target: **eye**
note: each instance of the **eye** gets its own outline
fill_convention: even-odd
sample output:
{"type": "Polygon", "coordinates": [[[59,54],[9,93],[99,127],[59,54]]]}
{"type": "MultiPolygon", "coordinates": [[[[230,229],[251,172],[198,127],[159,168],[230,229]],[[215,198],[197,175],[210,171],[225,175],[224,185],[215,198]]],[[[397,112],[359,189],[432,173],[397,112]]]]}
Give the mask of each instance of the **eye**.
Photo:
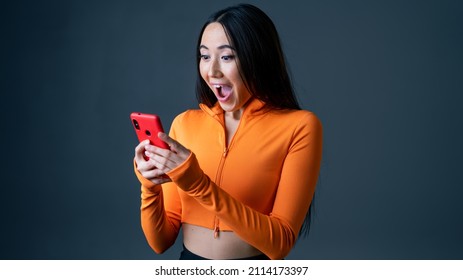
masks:
{"type": "Polygon", "coordinates": [[[220,58],[225,61],[233,60],[235,56],[233,55],[225,55],[220,58]]]}
{"type": "Polygon", "coordinates": [[[200,54],[200,59],[203,60],[207,60],[211,57],[209,55],[203,54],[201,56],[200,54]]]}

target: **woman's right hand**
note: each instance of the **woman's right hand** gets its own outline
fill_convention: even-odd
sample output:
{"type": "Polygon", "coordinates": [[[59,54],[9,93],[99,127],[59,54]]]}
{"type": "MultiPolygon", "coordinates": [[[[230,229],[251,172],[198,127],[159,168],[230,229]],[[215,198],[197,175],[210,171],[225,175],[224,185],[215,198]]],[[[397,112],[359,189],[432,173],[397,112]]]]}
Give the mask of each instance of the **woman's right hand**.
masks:
{"type": "Polygon", "coordinates": [[[149,140],[144,140],[137,145],[135,149],[135,155],[134,159],[136,164],[137,169],[143,177],[150,181],[156,185],[157,185],[172,181],[164,172],[159,169],[155,167],[155,161],[145,158],[145,146],[149,144],[149,140]]]}

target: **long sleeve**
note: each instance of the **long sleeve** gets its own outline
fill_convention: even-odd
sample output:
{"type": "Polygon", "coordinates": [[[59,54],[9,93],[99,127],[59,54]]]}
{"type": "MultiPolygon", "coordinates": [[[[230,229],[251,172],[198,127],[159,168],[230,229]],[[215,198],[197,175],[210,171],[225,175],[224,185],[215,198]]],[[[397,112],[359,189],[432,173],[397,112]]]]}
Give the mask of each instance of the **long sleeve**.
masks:
{"type": "Polygon", "coordinates": [[[141,175],[135,167],[135,173],[142,184],[141,189],[141,225],[146,238],[151,248],[158,254],[162,253],[174,244],[179,232],[181,224],[181,212],[180,201],[178,197],[177,188],[174,184],[169,183],[162,186],[158,185],[155,186],[141,175]]]}
{"type": "MultiPolygon", "coordinates": [[[[141,184],[141,223],[144,234],[149,245],[156,253],[161,254],[173,245],[175,242],[181,227],[181,216],[182,208],[177,186],[173,183],[167,183],[162,185],[155,185],[150,181],[143,177],[137,169],[134,160],[134,170],[137,177],[141,184]]],[[[171,138],[176,136],[171,130],[171,138]]]]}
{"type": "Polygon", "coordinates": [[[311,202],[314,192],[320,166],[322,145],[322,128],[318,119],[313,115],[306,115],[293,132],[292,141],[282,167],[281,174],[272,210],[268,216],[255,210],[234,198],[214,183],[202,170],[194,153],[180,166],[168,173],[173,182],[188,195],[195,198],[206,209],[213,212],[244,240],[261,251],[272,259],[281,259],[287,255],[297,240],[297,236],[311,202]]]}

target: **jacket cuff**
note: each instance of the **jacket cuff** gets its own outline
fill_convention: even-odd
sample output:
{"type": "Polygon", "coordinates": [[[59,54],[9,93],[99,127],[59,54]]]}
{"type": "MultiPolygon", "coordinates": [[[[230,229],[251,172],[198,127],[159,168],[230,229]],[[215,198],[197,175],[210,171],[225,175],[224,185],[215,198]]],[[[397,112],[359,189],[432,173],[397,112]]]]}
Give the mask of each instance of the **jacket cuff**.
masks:
{"type": "Polygon", "coordinates": [[[200,167],[195,155],[192,151],[189,156],[182,164],[178,166],[174,169],[166,173],[176,185],[184,191],[188,191],[193,189],[200,183],[201,179],[204,174],[200,167]]]}

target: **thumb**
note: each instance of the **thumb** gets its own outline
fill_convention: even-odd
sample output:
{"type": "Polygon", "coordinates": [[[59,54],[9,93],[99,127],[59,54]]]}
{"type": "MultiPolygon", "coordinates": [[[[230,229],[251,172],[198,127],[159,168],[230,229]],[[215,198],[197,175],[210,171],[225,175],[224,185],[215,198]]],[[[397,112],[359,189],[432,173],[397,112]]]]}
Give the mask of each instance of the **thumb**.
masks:
{"type": "Polygon", "coordinates": [[[167,133],[159,132],[158,135],[159,139],[160,139],[169,145],[169,146],[172,150],[176,150],[177,144],[177,142],[166,134],[167,133]]]}
{"type": "Polygon", "coordinates": [[[181,155],[185,157],[185,158],[189,156],[191,152],[180,143],[168,136],[167,134],[163,133],[158,133],[158,137],[163,141],[169,145],[171,151],[172,151],[178,155],[181,155]]]}
{"type": "Polygon", "coordinates": [[[179,163],[183,162],[191,153],[191,151],[189,150],[180,143],[170,137],[167,134],[159,132],[161,133],[158,133],[158,137],[163,141],[169,145],[171,151],[175,153],[180,158],[177,158],[181,161],[179,163]]]}

